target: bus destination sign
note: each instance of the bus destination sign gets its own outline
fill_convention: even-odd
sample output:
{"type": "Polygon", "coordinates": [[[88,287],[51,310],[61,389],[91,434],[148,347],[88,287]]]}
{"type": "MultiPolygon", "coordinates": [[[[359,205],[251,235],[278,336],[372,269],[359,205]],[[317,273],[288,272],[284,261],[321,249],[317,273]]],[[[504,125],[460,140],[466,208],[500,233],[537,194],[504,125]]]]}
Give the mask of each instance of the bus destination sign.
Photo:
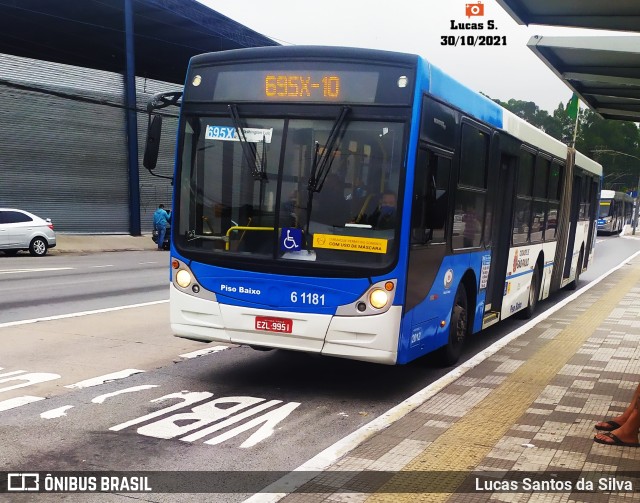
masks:
{"type": "Polygon", "coordinates": [[[251,101],[262,102],[277,101],[321,103],[328,102],[353,103],[375,103],[378,88],[379,71],[330,71],[301,69],[295,70],[284,69],[262,70],[232,70],[218,72],[213,94],[213,101],[251,101]]]}

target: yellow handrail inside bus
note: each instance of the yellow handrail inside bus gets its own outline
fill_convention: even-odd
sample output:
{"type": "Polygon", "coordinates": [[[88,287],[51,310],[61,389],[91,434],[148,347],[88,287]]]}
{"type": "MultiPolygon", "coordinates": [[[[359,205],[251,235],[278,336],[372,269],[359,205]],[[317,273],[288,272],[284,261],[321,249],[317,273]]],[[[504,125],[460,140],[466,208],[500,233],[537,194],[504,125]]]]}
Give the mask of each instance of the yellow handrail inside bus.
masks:
{"type": "Polygon", "coordinates": [[[364,215],[369,205],[371,200],[374,196],[373,194],[368,194],[370,195],[367,195],[360,211],[355,220],[355,223],[360,223],[362,218],[364,215]]]}
{"type": "MultiPolygon", "coordinates": [[[[232,226],[227,230],[226,235],[227,239],[225,243],[225,251],[228,251],[230,247],[229,238],[231,232],[234,231],[254,231],[252,230],[261,231],[273,231],[275,227],[262,227],[240,226],[232,226]]],[[[243,235],[244,237],[244,232],[243,235]]]]}

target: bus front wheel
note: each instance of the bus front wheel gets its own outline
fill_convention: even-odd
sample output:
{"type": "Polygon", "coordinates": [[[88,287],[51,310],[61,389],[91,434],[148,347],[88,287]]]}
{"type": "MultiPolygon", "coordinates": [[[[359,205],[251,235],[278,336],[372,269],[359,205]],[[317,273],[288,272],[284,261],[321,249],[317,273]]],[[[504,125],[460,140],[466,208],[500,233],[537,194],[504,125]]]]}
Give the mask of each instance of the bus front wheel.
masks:
{"type": "Polygon", "coordinates": [[[442,358],[444,366],[450,366],[456,363],[460,358],[464,344],[468,331],[468,302],[466,290],[462,282],[458,288],[452,310],[447,344],[441,350],[442,358]]]}

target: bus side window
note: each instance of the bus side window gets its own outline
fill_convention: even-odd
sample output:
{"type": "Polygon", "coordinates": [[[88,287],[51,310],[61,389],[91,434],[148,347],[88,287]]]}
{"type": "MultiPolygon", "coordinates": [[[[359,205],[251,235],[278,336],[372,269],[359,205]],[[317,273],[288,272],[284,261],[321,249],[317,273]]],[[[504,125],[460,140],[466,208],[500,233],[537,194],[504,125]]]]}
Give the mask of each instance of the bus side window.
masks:
{"type": "Polygon", "coordinates": [[[428,242],[441,243],[446,241],[445,227],[448,207],[448,189],[451,166],[451,160],[430,150],[420,149],[417,159],[415,174],[412,215],[412,231],[411,240],[412,244],[424,244],[428,242]]]}

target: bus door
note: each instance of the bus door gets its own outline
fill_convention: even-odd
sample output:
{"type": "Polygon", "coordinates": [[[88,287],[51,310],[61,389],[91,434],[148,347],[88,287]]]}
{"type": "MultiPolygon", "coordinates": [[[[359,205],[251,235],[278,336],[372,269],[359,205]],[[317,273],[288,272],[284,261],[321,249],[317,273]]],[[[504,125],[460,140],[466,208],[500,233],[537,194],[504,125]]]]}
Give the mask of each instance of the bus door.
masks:
{"type": "Polygon", "coordinates": [[[563,272],[563,278],[570,278],[571,266],[575,241],[580,205],[582,190],[582,177],[574,174],[574,178],[572,191],[568,240],[564,271],[563,272]]]}
{"type": "Polygon", "coordinates": [[[598,183],[587,177],[585,182],[590,184],[589,201],[589,227],[587,245],[583,259],[582,267],[586,268],[589,262],[589,258],[594,245],[594,236],[596,232],[596,227],[597,215],[599,210],[598,205],[598,199],[597,195],[598,191],[598,183]]]}
{"type": "Polygon", "coordinates": [[[486,305],[485,322],[488,314],[501,313],[512,232],[513,210],[516,172],[518,157],[504,152],[500,153],[500,162],[497,187],[494,193],[492,236],[491,272],[487,286],[486,305]]]}
{"type": "Polygon", "coordinates": [[[417,155],[411,217],[411,243],[409,251],[409,262],[407,278],[407,295],[405,308],[407,312],[413,309],[413,322],[417,325],[437,316],[429,310],[425,302],[447,251],[447,227],[450,219],[449,196],[452,165],[452,153],[438,148],[429,148],[421,146],[417,155]]]}

